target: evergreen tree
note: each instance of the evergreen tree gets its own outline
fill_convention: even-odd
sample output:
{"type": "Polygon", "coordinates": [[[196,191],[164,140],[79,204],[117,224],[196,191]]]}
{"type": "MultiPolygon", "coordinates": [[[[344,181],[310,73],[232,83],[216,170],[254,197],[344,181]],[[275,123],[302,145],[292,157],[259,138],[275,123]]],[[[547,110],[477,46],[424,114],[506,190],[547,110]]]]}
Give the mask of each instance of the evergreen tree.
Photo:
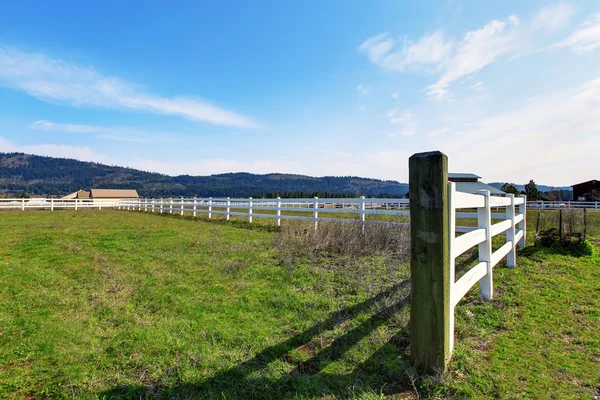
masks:
{"type": "Polygon", "coordinates": [[[530,180],[525,186],[525,193],[527,197],[527,201],[528,200],[534,201],[541,200],[541,194],[538,189],[534,181],[530,180]]]}

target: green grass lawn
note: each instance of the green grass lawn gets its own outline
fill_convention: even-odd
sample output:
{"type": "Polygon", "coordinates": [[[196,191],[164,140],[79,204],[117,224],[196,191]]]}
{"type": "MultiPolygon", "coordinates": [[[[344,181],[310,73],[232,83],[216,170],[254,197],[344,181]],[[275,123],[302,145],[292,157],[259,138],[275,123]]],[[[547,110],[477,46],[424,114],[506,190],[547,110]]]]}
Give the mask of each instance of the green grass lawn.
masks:
{"type": "Polygon", "coordinates": [[[385,386],[401,392],[406,385],[403,363],[407,341],[405,300],[409,285],[407,265],[390,267],[374,256],[351,269],[335,258],[313,267],[305,260],[282,256],[272,247],[276,232],[270,226],[197,220],[122,211],[63,211],[59,212],[3,212],[0,239],[0,383],[0,398],[138,398],[141,394],[153,397],[264,398],[371,395],[385,386]]]}
{"type": "MultiPolygon", "coordinates": [[[[600,259],[598,255],[577,257],[531,246],[521,250],[516,269],[495,267],[496,298],[492,303],[480,301],[477,287],[457,306],[456,347],[449,373],[440,377],[418,376],[408,362],[409,265],[380,253],[353,258],[330,254],[304,255],[283,250],[276,245],[281,234],[269,219],[251,224],[126,211],[0,212],[0,399],[74,398],[133,399],[142,398],[274,399],[291,398],[570,398],[591,399],[600,388],[600,259]]],[[[600,214],[591,212],[589,235],[597,250],[600,245],[600,214]]],[[[529,213],[530,245],[533,240],[534,213],[529,213]]]]}

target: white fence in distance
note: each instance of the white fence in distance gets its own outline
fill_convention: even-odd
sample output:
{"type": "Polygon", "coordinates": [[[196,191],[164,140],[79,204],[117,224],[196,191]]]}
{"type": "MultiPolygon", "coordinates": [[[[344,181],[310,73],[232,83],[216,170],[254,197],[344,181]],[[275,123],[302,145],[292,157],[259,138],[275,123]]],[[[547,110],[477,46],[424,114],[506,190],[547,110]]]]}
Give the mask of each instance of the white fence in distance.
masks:
{"type": "MultiPolygon", "coordinates": [[[[119,209],[143,211],[148,212],[190,214],[195,218],[199,212],[207,215],[210,220],[213,214],[224,215],[227,221],[232,216],[245,217],[250,223],[256,218],[275,219],[278,227],[282,220],[295,220],[312,221],[316,230],[319,222],[346,222],[383,223],[379,221],[367,221],[367,215],[410,216],[408,199],[387,199],[367,198],[363,197],[357,198],[324,198],[284,199],[280,198],[270,199],[236,198],[180,198],[158,199],[142,199],[127,201],[121,201],[117,204],[119,209]],[[309,215],[295,215],[283,214],[284,212],[303,213],[309,215]],[[357,214],[357,219],[348,218],[348,214],[357,214]],[[323,215],[339,215],[339,218],[323,217],[323,215]]],[[[390,221],[384,223],[399,223],[390,221]]]]}
{"type": "Polygon", "coordinates": [[[491,196],[489,191],[481,191],[476,195],[458,192],[455,187],[455,183],[449,181],[448,188],[449,213],[450,217],[449,230],[449,256],[450,321],[449,326],[450,352],[453,348],[454,334],[454,308],[476,283],[480,283],[481,297],[487,300],[491,300],[493,296],[493,269],[505,256],[507,267],[516,267],[516,248],[525,246],[526,230],[526,196],[515,197],[510,194],[505,197],[491,196]],[[479,263],[455,281],[455,265],[456,259],[474,246],[478,246],[479,263]],[[506,238],[504,245],[492,253],[492,238],[503,233],[506,238]],[[472,218],[477,220],[477,227],[463,226],[456,226],[456,218],[472,218]],[[463,212],[458,209],[476,209],[476,212],[463,212]],[[504,213],[492,212],[492,209],[503,209],[504,213]],[[493,224],[491,220],[502,220],[493,224]],[[457,236],[457,232],[463,234],[457,236]]]}
{"type": "Polygon", "coordinates": [[[0,198],[0,209],[9,209],[25,211],[27,210],[42,209],[47,209],[53,211],[56,209],[72,209],[76,210],[81,209],[92,209],[96,208],[100,210],[103,208],[114,208],[118,207],[118,201],[97,200],[85,199],[65,199],[43,198],[32,198],[28,199],[22,198],[0,198]]]}
{"type": "Polygon", "coordinates": [[[527,207],[531,209],[551,210],[554,209],[585,209],[590,210],[599,211],[600,207],[600,202],[598,201],[589,202],[579,201],[527,201],[527,207]]]}

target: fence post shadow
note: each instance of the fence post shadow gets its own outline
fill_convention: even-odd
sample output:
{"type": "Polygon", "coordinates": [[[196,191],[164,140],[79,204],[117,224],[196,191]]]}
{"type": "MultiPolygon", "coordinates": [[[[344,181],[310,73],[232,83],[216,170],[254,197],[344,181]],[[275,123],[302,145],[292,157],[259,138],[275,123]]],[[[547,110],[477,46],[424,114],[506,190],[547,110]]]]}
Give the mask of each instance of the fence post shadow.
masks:
{"type": "Polygon", "coordinates": [[[336,361],[379,327],[385,325],[393,315],[410,305],[410,280],[407,279],[392,286],[369,299],[337,311],[324,320],[280,343],[268,347],[258,353],[251,358],[200,382],[182,382],[169,387],[157,387],[138,385],[120,385],[98,394],[98,398],[107,399],[152,398],[192,398],[197,395],[203,398],[287,398],[295,396],[298,382],[309,380],[323,382],[318,388],[312,389],[319,395],[337,395],[360,378],[371,378],[378,382],[373,386],[364,388],[377,391],[383,387],[388,394],[403,392],[411,389],[410,383],[399,380],[397,376],[391,378],[389,371],[382,369],[379,363],[382,359],[392,359],[405,358],[405,364],[408,365],[408,350],[409,342],[407,329],[403,329],[393,336],[367,359],[350,372],[345,374],[334,374],[323,371],[326,366],[336,361]],[[309,344],[321,334],[357,317],[364,313],[373,313],[369,317],[314,353],[309,359],[301,361],[292,360],[290,353],[309,344]],[[260,378],[252,378],[277,359],[295,365],[290,372],[276,379],[260,378]]]}

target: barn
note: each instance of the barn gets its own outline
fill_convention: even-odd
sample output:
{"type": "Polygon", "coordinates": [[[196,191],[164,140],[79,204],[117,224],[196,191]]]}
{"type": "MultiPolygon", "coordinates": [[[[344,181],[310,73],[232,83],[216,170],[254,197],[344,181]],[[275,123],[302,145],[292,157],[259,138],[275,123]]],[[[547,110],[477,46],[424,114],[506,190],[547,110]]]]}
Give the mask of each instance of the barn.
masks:
{"type": "Polygon", "coordinates": [[[90,189],[90,198],[95,201],[114,202],[120,200],[138,200],[139,196],[136,190],[130,189],[90,189]]]}
{"type": "Polygon", "coordinates": [[[572,184],[573,198],[574,201],[600,201],[600,180],[591,180],[589,181],[573,185],[572,184]]]}

